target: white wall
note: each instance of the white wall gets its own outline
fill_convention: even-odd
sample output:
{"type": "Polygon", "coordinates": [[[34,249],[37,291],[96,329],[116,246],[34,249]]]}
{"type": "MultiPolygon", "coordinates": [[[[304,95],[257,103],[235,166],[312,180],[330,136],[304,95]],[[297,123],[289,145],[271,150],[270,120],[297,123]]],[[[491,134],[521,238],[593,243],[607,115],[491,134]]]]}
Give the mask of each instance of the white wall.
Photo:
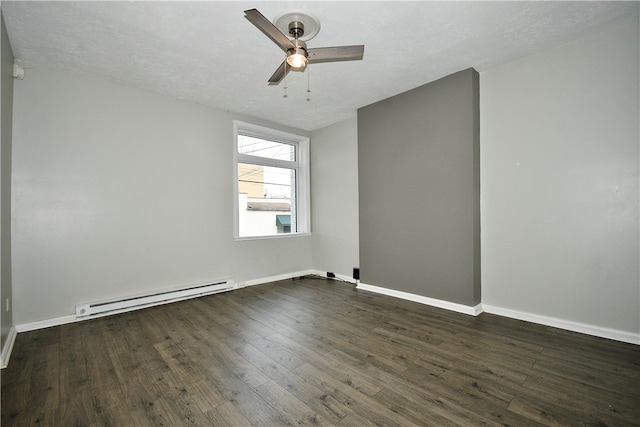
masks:
{"type": "MultiPolygon", "coordinates": [[[[309,269],[311,265],[311,237],[299,237],[237,242],[233,241],[233,118],[266,126],[271,124],[100,80],[36,68],[15,85],[13,143],[13,262],[14,320],[17,325],[73,314],[75,304],[231,277],[239,282],[309,269]]],[[[272,125],[276,129],[308,136],[303,132],[272,125]]]]}
{"type": "Polygon", "coordinates": [[[357,119],[353,118],[313,132],[311,147],[311,173],[313,256],[314,269],[325,272],[329,271],[352,278],[352,267],[359,267],[358,212],[357,119]]]}
{"type": "Polygon", "coordinates": [[[573,325],[592,327],[595,332],[613,330],[637,339],[640,329],[639,241],[638,203],[639,187],[639,34],[637,17],[627,25],[491,69],[481,74],[481,179],[482,241],[482,292],[484,305],[568,322],[573,325]]]}
{"type": "Polygon", "coordinates": [[[12,49],[6,31],[4,18],[0,17],[0,32],[0,74],[1,86],[0,93],[0,117],[0,211],[1,215],[0,226],[0,344],[1,351],[0,366],[4,363],[3,358],[7,356],[11,344],[6,341],[14,326],[12,304],[11,237],[11,188],[12,142],[13,80],[12,74],[14,59],[12,49]]]}

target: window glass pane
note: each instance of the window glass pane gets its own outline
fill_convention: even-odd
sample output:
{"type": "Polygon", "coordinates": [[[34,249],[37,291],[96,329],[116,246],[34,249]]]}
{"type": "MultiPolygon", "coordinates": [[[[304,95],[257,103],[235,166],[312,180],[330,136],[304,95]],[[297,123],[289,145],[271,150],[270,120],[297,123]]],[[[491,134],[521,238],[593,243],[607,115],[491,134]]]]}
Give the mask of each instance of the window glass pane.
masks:
{"type": "Polygon", "coordinates": [[[264,236],[296,232],[296,173],[295,169],[282,168],[243,163],[238,163],[238,188],[239,236],[243,237],[252,236],[264,236]]]}
{"type": "Polygon", "coordinates": [[[236,192],[237,200],[234,204],[235,217],[234,237],[245,238],[305,234],[310,233],[309,180],[309,138],[234,120],[235,136],[235,166],[237,171],[236,192]]]}
{"type": "Polygon", "coordinates": [[[281,143],[243,135],[238,135],[238,152],[242,154],[281,160],[295,161],[296,157],[295,146],[291,144],[281,143]]]}

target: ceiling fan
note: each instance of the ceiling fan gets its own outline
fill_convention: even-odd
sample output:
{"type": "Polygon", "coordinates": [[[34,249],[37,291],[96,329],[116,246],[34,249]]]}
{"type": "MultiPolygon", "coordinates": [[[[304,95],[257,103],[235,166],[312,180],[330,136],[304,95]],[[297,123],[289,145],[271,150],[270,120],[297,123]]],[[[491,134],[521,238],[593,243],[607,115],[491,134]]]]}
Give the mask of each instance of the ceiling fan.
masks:
{"type": "Polygon", "coordinates": [[[269,85],[278,85],[290,71],[304,71],[308,64],[315,63],[357,60],[362,60],[364,52],[364,45],[359,45],[313,48],[307,48],[305,40],[311,39],[318,33],[320,26],[318,19],[310,15],[298,12],[285,14],[276,19],[277,26],[272,23],[256,9],[244,10],[245,17],[274,42],[286,53],[287,57],[268,80],[269,85]],[[291,37],[287,37],[279,27],[288,32],[291,37]],[[305,34],[305,24],[308,28],[305,34]]]}

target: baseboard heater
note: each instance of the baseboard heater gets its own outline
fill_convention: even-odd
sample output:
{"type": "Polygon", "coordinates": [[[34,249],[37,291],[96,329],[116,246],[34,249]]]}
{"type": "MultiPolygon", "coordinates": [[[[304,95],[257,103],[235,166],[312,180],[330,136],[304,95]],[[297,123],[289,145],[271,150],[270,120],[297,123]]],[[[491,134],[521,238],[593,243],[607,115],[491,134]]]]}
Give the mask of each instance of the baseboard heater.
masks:
{"type": "Polygon", "coordinates": [[[217,293],[234,289],[236,285],[232,279],[219,282],[206,284],[142,295],[123,298],[109,301],[80,304],[76,305],[76,320],[82,320],[130,311],[149,307],[217,293]]]}

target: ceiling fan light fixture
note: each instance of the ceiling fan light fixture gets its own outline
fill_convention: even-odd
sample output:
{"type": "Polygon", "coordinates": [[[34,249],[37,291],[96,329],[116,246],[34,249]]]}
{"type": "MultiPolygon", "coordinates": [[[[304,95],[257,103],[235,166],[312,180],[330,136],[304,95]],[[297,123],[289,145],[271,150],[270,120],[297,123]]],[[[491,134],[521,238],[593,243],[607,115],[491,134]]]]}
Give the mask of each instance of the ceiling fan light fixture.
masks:
{"type": "Polygon", "coordinates": [[[327,62],[362,60],[364,52],[364,45],[337,46],[307,49],[306,41],[316,35],[321,27],[318,19],[307,14],[299,13],[291,13],[280,16],[272,23],[256,9],[244,10],[246,20],[247,19],[285,52],[286,58],[278,67],[268,81],[268,85],[278,85],[291,70],[303,72],[310,62],[316,63],[327,62]]]}
{"type": "Polygon", "coordinates": [[[295,49],[290,49],[286,61],[291,68],[295,70],[304,70],[306,67],[308,59],[307,52],[303,47],[298,47],[295,49]]]}

